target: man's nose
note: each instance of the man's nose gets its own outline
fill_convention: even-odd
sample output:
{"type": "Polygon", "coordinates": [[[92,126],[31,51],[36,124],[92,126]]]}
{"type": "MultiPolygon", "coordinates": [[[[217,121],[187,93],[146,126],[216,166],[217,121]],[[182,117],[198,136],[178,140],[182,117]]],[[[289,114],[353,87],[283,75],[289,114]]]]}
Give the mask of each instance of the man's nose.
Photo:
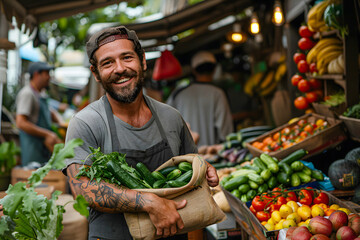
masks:
{"type": "Polygon", "coordinates": [[[116,60],[115,69],[116,72],[120,73],[124,72],[126,68],[124,64],[121,60],[116,60]]]}

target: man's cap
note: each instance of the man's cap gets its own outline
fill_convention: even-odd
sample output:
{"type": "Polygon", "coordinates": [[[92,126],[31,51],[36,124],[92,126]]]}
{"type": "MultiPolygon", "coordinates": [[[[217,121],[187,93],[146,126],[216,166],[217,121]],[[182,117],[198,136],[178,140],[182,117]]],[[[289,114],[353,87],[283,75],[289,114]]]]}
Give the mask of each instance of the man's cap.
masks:
{"type": "Polygon", "coordinates": [[[216,64],[216,59],[214,55],[210,52],[206,51],[201,51],[197,53],[192,57],[191,63],[191,67],[194,69],[203,64],[208,63],[216,64]]]}
{"type": "Polygon", "coordinates": [[[48,63],[42,62],[34,62],[30,64],[28,68],[28,74],[29,72],[32,76],[35,72],[45,71],[49,71],[54,69],[56,67],[46,64],[48,63]]]}
{"type": "Polygon", "coordinates": [[[135,48],[141,48],[141,46],[138,38],[135,32],[135,31],[127,29],[126,27],[122,26],[116,26],[118,27],[114,27],[106,28],[92,35],[86,44],[86,49],[89,59],[91,59],[96,50],[101,46],[119,39],[126,39],[131,40],[135,43],[135,48]]]}

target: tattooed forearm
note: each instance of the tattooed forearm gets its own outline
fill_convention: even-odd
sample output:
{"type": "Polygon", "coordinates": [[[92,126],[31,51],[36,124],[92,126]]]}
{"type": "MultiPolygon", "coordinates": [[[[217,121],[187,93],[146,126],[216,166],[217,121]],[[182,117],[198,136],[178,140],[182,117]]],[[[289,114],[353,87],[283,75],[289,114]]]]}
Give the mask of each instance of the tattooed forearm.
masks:
{"type": "Polygon", "coordinates": [[[108,212],[123,212],[142,211],[145,204],[145,201],[142,193],[135,191],[123,188],[117,187],[115,185],[111,184],[101,181],[100,182],[92,181],[85,177],[77,178],[76,176],[81,166],[78,164],[73,164],[69,166],[67,172],[69,177],[69,181],[71,189],[75,195],[83,195],[88,202],[89,206],[99,211],[108,212]]]}

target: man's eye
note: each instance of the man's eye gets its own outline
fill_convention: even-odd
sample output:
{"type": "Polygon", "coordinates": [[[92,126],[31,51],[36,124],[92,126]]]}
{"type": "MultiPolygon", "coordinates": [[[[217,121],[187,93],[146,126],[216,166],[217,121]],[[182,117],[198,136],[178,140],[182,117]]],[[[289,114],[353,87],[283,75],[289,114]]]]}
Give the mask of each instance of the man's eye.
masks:
{"type": "Polygon", "coordinates": [[[133,57],[134,56],[124,56],[124,60],[131,60],[133,57]]]}

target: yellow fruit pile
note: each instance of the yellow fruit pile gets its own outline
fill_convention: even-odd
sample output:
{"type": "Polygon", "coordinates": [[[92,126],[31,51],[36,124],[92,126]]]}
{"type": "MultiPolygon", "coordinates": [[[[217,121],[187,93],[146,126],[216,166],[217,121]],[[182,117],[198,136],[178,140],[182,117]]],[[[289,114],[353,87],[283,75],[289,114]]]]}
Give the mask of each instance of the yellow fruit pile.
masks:
{"type": "Polygon", "coordinates": [[[331,30],[325,23],[324,18],[324,12],[327,6],[333,3],[337,3],[339,1],[337,0],[324,0],[312,7],[309,11],[307,17],[307,24],[310,30],[314,32],[319,32],[331,30]]]}

